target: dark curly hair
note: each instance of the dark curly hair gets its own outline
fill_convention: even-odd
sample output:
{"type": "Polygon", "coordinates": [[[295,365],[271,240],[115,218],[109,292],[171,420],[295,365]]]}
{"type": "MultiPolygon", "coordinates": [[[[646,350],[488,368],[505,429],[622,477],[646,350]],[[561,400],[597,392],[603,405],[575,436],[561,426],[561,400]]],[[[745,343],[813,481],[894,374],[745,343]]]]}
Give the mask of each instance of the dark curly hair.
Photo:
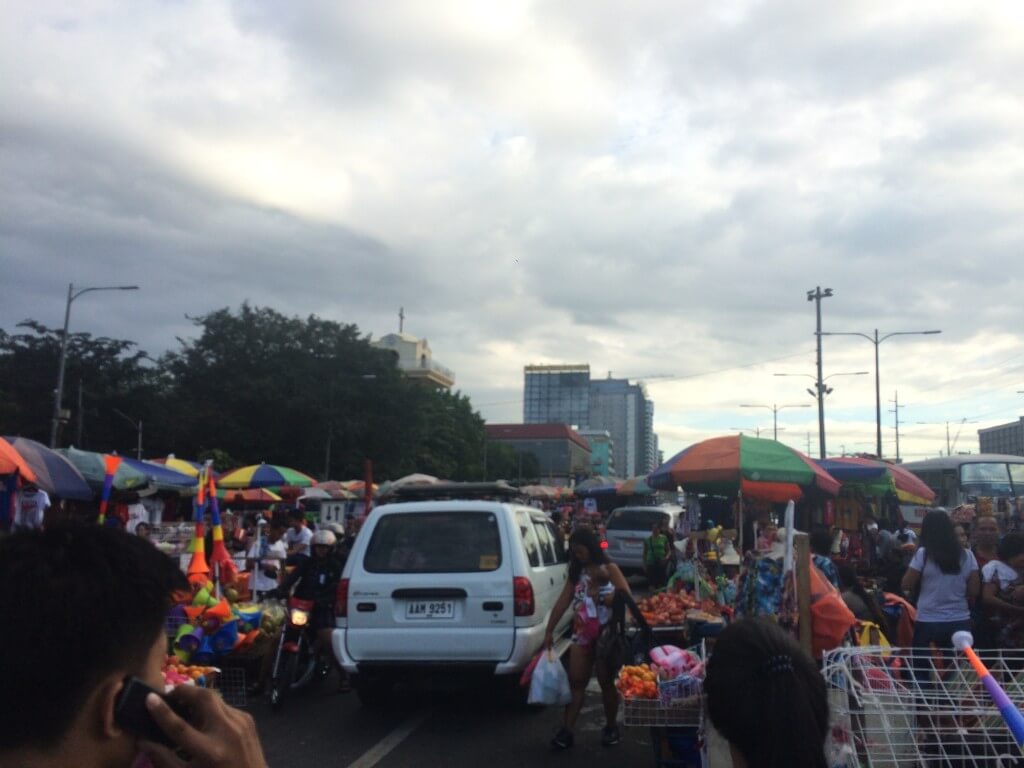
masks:
{"type": "Polygon", "coordinates": [[[827,768],[824,748],[829,726],[829,712],[825,682],[811,657],[785,632],[775,624],[755,619],[745,619],[730,625],[718,638],[708,663],[704,685],[709,716],[716,729],[743,757],[750,768],[827,768]]]}

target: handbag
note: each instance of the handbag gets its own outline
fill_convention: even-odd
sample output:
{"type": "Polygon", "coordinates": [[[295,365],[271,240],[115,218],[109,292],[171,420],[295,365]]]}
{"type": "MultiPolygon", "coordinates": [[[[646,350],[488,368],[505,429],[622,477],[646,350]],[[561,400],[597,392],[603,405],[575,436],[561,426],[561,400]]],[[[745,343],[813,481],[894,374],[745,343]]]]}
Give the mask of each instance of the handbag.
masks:
{"type": "Polygon", "coordinates": [[[614,594],[610,621],[602,628],[595,647],[595,653],[597,660],[604,664],[610,675],[615,675],[622,666],[645,663],[649,652],[653,644],[653,632],[632,597],[628,593],[618,591],[614,594]],[[631,633],[627,628],[625,611],[627,607],[634,618],[635,628],[631,633]]]}

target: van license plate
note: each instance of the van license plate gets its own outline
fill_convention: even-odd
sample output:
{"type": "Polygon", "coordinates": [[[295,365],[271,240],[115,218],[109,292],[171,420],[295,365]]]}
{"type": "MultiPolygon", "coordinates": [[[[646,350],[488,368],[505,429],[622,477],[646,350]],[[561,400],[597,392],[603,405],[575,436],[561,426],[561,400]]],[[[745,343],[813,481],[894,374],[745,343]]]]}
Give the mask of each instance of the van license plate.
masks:
{"type": "Polygon", "coordinates": [[[450,619],[454,618],[454,601],[411,601],[406,604],[406,618],[415,620],[418,619],[450,619]]]}

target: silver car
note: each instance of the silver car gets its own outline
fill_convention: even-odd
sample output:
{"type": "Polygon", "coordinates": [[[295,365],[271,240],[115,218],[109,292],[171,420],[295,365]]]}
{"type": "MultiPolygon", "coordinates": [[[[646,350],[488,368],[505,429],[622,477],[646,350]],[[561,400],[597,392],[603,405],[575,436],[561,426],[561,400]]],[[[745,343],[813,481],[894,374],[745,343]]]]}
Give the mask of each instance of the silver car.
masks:
{"type": "Polygon", "coordinates": [[[684,513],[681,507],[672,505],[660,506],[632,506],[616,508],[609,516],[606,524],[607,554],[623,571],[644,571],[643,554],[645,540],[651,536],[652,525],[657,522],[666,523],[670,535],[676,530],[679,518],[684,513]]]}

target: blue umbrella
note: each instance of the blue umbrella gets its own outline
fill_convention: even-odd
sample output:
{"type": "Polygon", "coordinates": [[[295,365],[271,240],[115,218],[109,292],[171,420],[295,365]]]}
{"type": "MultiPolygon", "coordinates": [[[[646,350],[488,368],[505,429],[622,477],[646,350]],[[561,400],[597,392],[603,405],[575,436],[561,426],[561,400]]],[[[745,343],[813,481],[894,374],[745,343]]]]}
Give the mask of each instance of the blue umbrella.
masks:
{"type": "Polygon", "coordinates": [[[150,484],[161,490],[181,491],[195,491],[197,484],[197,478],[159,464],[127,458],[123,458],[122,463],[146,476],[150,484]]]}
{"type": "Polygon", "coordinates": [[[49,494],[63,499],[88,501],[94,499],[94,494],[77,468],[64,456],[36,441],[21,437],[5,437],[37,475],[38,486],[49,494]]]}

